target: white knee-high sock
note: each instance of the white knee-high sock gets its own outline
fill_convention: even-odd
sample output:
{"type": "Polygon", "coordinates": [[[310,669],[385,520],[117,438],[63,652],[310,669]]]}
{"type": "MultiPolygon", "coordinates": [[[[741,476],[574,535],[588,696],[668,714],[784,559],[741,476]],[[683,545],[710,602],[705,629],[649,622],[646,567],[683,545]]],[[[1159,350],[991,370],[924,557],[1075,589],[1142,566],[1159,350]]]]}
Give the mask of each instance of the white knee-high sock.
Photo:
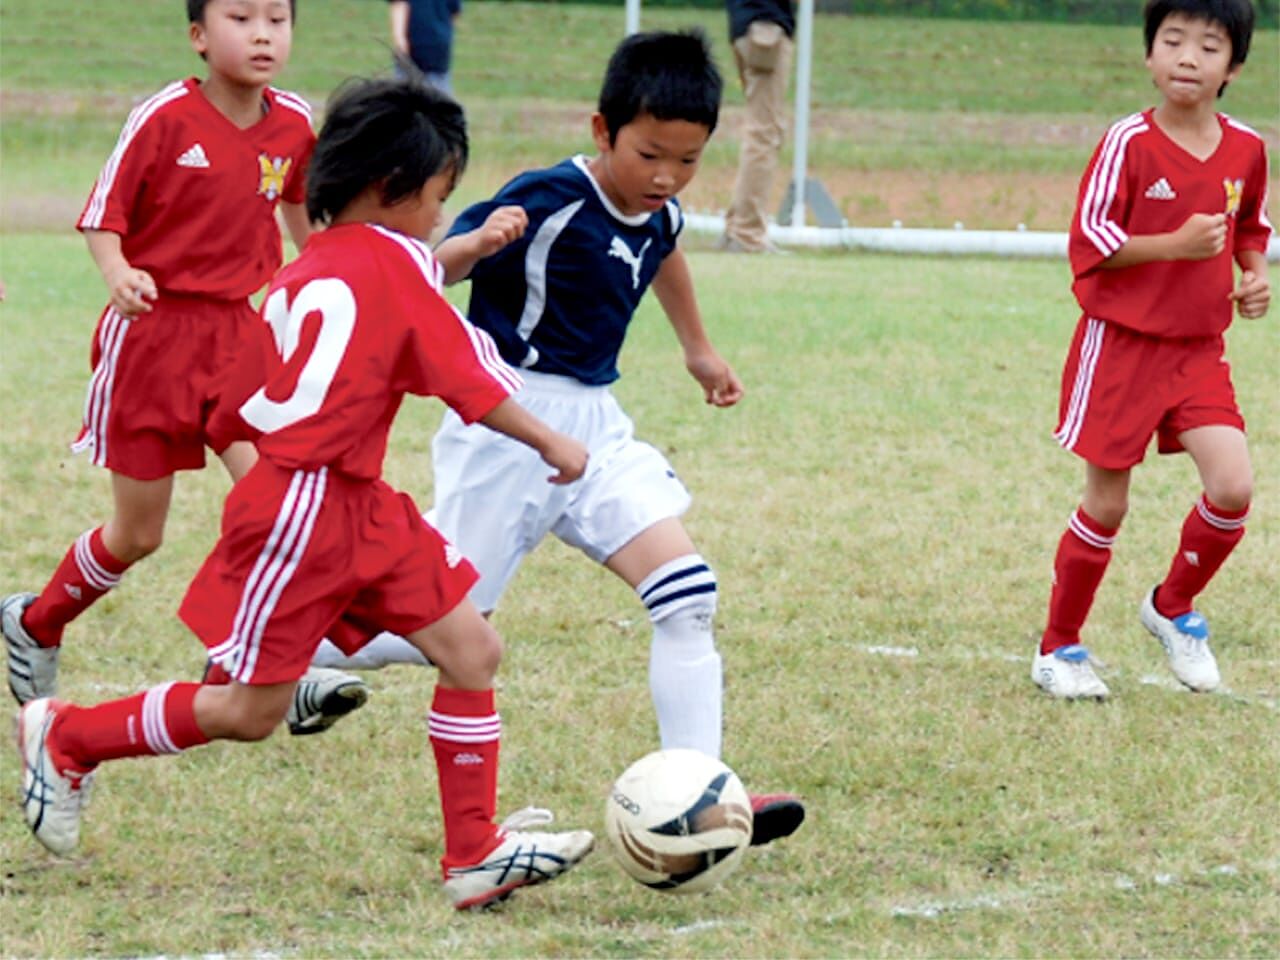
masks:
{"type": "Polygon", "coordinates": [[[722,663],[714,642],[714,618],[717,602],[716,577],[700,555],[692,554],[667,562],[652,573],[636,588],[649,613],[653,628],[649,674],[651,694],[658,720],[661,745],[665,749],[681,747],[696,749],[719,759],[722,735],[722,663]]]}
{"type": "Polygon", "coordinates": [[[327,639],[322,641],[312,661],[313,666],[345,670],[372,670],[399,663],[429,667],[429,662],[422,652],[402,637],[388,632],[381,632],[354,654],[349,656],[327,639]]]}

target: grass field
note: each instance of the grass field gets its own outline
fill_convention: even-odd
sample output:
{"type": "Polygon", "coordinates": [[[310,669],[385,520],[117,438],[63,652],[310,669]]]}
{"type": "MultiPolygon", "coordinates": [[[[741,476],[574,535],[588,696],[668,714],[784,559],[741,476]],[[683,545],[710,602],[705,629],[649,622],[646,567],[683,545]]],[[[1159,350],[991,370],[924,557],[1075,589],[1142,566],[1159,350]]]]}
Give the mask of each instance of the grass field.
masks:
{"type": "MultiPolygon", "coordinates": [[[[180,757],[112,764],[100,773],[78,858],[57,862],[34,844],[15,805],[0,804],[0,956],[932,957],[937,956],[1280,956],[1277,584],[1280,580],[1280,395],[1278,316],[1235,325],[1228,341],[1258,479],[1248,536],[1203,598],[1228,690],[1208,697],[1180,692],[1135,616],[1138,599],[1161,576],[1197,487],[1187,458],[1152,458],[1135,476],[1132,509],[1086,632],[1115,695],[1107,705],[1053,703],[1036,693],[1026,671],[1044,615],[1053,548],[1080,489],[1080,464],[1051,441],[1060,365],[1076,315],[1064,263],[802,255],[760,262],[694,249],[690,256],[709,328],[748,386],[746,401],[731,412],[706,409],[653,302],[643,305],[624,356],[620,400],[695,493],[687,524],[722,583],[718,636],[726,667],[726,757],[751,789],[801,792],[811,819],[793,839],[756,852],[725,886],[701,898],[662,897],[628,881],[602,848],[560,883],[523,893],[496,915],[454,916],[438,888],[440,824],[424,718],[433,675],[406,667],[373,675],[371,704],[323,737],[211,746],[180,757]]],[[[656,743],[645,675],[648,633],[642,608],[623,584],[551,542],[526,564],[495,619],[508,644],[498,692],[504,723],[501,811],[533,803],[554,807],[562,823],[601,831],[604,792],[613,775],[656,743]]],[[[5,218],[0,238],[0,534],[6,560],[0,590],[38,589],[73,537],[105,515],[107,478],[65,450],[79,422],[92,322],[103,302],[101,281],[70,229],[5,218]]],[[[112,30],[68,15],[73,4],[6,0],[0,10],[4,115],[0,210],[35,196],[78,209],[132,96],[192,69],[175,3],[103,3],[112,30]]],[[[474,196],[531,156],[550,163],[576,144],[570,127],[545,128],[537,118],[581,116],[609,41],[598,33],[611,10],[469,4],[458,81],[475,89],[476,164],[464,186],[474,196]],[[529,64],[536,45],[565,51],[544,83],[529,64]],[[538,38],[501,48],[513,63],[484,62],[485,36],[538,38]]],[[[213,469],[181,478],[165,546],[70,629],[63,661],[63,694],[90,703],[200,672],[204,653],[172,612],[213,539],[226,477],[213,469]]],[[[1113,49],[1127,77],[1136,39],[1121,29],[855,21],[824,23],[818,35],[857,38],[871,72],[877,45],[916,50],[930,37],[1013,50],[1022,36],[1067,76],[1072,51],[1113,49]]],[[[341,75],[378,66],[382,3],[307,1],[292,84],[319,101],[341,75]]],[[[1102,124],[1147,92],[1044,90],[1011,71],[996,78],[1020,99],[972,104],[990,131],[1043,110],[1102,124]]],[[[429,446],[439,405],[408,402],[392,436],[387,479],[430,502],[429,446]]],[[[938,73],[903,64],[900,102],[839,101],[888,127],[906,115],[928,128],[941,114],[910,100],[912,86],[964,89],[963,64],[946,56],[938,73]]],[[[13,796],[19,765],[0,751],[0,792],[13,796]]],[[[1275,62],[1275,33],[1261,41],[1252,68],[1275,62]]],[[[923,148],[922,172],[942,159],[923,148]]]]}

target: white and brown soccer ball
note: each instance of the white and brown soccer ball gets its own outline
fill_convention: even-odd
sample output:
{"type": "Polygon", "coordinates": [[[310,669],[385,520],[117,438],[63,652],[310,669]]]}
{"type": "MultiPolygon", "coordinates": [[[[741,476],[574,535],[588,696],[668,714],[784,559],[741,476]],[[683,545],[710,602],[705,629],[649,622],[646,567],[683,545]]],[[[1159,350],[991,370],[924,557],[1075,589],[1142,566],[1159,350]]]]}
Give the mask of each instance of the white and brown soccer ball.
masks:
{"type": "Polygon", "coordinates": [[[749,844],[752,832],[752,812],[748,795],[736,774],[722,762],[693,749],[673,749],[654,752],[633,763],[614,783],[606,802],[605,827],[616,857],[626,873],[642,884],[660,891],[689,893],[707,890],[724,880],[738,866],[749,844]]]}

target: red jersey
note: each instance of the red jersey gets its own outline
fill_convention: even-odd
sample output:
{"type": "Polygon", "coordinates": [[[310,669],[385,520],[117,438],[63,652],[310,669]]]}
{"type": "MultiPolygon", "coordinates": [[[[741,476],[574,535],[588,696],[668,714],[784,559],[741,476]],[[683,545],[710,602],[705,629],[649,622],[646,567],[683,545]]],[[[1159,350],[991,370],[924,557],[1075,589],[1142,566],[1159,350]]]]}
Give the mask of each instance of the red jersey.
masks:
{"type": "Polygon", "coordinates": [[[1073,290],[1086,316],[1159,337],[1201,337],[1222,334],[1232,320],[1233,259],[1237,251],[1266,251],[1272,227],[1266,216],[1268,166],[1264,142],[1256,132],[1223,114],[1217,115],[1223,136],[1214,154],[1201,162],[1161,132],[1149,110],[1114,123],[1096,149],[1081,181],[1069,242],[1069,254],[1074,277],[1073,290]],[[1130,236],[1175,232],[1193,213],[1227,213],[1228,235],[1223,252],[1211,259],[1152,262],[1119,269],[1099,269],[1099,264],[1114,254],[1130,236]]]}
{"type": "Polygon", "coordinates": [[[243,299],[264,286],[282,263],[282,241],[274,213],[280,199],[296,204],[305,201],[305,170],[315,143],[308,103],[295,94],[269,88],[264,91],[265,114],[254,126],[241,131],[206,98],[196,78],[169,85],[139,105],[131,113],[77,223],[77,228],[109,231],[121,234],[123,255],[131,266],[148,271],[162,291],[226,300],[243,299]]]}
{"type": "Polygon", "coordinates": [[[312,469],[327,466],[352,478],[379,478],[391,424],[404,394],[439,396],[468,423],[480,419],[521,386],[520,377],[501,358],[490,336],[469,323],[441,294],[442,272],[426,245],[394,231],[366,224],[345,224],[312,235],[303,253],[276,276],[262,305],[264,370],[246,362],[244,373],[264,384],[240,408],[240,417],[260,435],[256,442],[260,455],[287,469],[312,469]]]}

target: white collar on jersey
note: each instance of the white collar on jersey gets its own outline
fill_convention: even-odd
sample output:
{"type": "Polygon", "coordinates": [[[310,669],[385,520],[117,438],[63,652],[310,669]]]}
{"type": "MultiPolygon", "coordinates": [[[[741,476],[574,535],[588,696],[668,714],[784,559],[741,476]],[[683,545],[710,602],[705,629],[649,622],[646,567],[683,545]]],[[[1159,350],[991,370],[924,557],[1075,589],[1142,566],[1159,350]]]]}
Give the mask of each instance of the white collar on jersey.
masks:
{"type": "Polygon", "coordinates": [[[630,226],[643,226],[653,214],[644,212],[634,215],[627,215],[623,213],[614,205],[590,171],[588,158],[583,154],[579,154],[572,158],[573,162],[582,172],[594,189],[602,204],[610,215],[621,222],[630,226]]]}

